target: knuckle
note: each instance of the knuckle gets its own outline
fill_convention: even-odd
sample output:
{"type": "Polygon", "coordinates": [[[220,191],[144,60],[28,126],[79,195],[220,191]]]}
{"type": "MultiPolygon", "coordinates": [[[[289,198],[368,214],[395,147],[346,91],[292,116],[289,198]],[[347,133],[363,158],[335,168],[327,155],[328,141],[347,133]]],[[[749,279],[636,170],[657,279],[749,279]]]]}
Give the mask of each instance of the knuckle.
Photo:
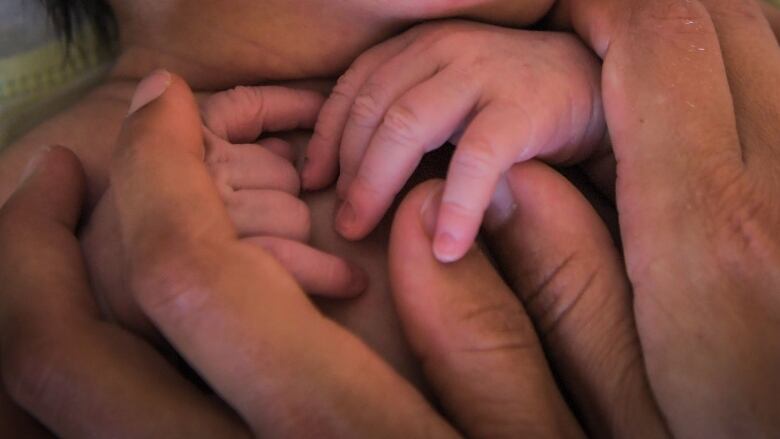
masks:
{"type": "Polygon", "coordinates": [[[223,92],[222,97],[224,104],[231,107],[236,106],[261,106],[265,103],[263,89],[262,87],[238,86],[223,92]]]}
{"type": "Polygon", "coordinates": [[[384,197],[384,193],[387,188],[378,187],[376,180],[371,177],[375,174],[369,169],[362,169],[353,177],[351,185],[353,191],[358,191],[367,194],[369,199],[370,198],[380,199],[384,197]]]}
{"type": "Polygon", "coordinates": [[[415,145],[419,137],[418,133],[421,121],[419,116],[412,106],[398,103],[389,109],[384,117],[382,124],[382,133],[389,141],[402,145],[415,145]]]}
{"type": "Polygon", "coordinates": [[[205,161],[207,165],[217,165],[231,162],[233,160],[232,147],[220,142],[208,142],[206,152],[205,161]]]}
{"type": "Polygon", "coordinates": [[[353,66],[348,69],[337,81],[330,94],[330,98],[350,101],[358,94],[358,89],[354,79],[357,75],[357,69],[353,66]]]}
{"type": "Polygon", "coordinates": [[[477,34],[470,24],[462,22],[450,23],[445,26],[434,24],[429,28],[424,38],[421,39],[421,43],[431,48],[434,52],[443,53],[450,53],[454,50],[461,50],[468,47],[473,47],[477,41],[476,36],[477,34]]]}
{"type": "Polygon", "coordinates": [[[457,341],[456,351],[466,354],[492,354],[513,353],[536,347],[534,328],[524,314],[516,302],[507,295],[507,300],[497,300],[464,308],[457,313],[454,318],[464,337],[457,341]]]}
{"type": "Polygon", "coordinates": [[[714,18],[729,17],[735,17],[756,22],[764,20],[764,15],[757,2],[738,0],[727,0],[718,3],[718,7],[714,8],[710,8],[709,12],[714,18]]]}
{"type": "Polygon", "coordinates": [[[361,126],[372,126],[382,119],[385,110],[377,93],[377,87],[367,84],[360,92],[355,99],[351,110],[350,117],[353,122],[361,126]]]}
{"type": "Polygon", "coordinates": [[[593,291],[601,271],[598,266],[594,266],[590,259],[577,253],[572,253],[551,269],[537,279],[536,284],[523,293],[523,301],[526,306],[531,317],[539,331],[540,337],[544,339],[556,331],[582,298],[593,291]]]}
{"type": "Polygon", "coordinates": [[[468,203],[461,200],[452,199],[442,200],[442,210],[447,210],[448,212],[456,214],[459,218],[470,218],[476,220],[481,219],[485,209],[474,203],[468,203]]]}
{"type": "Polygon", "coordinates": [[[227,210],[233,212],[241,212],[246,210],[251,209],[252,205],[250,199],[242,194],[241,191],[229,191],[222,195],[223,202],[227,210]]]}
{"type": "Polygon", "coordinates": [[[462,142],[462,147],[460,144],[452,158],[452,166],[453,170],[462,174],[467,177],[475,179],[481,179],[486,178],[495,172],[496,167],[498,166],[497,153],[491,142],[486,139],[477,139],[466,142],[462,142]]]}
{"type": "Polygon", "coordinates": [[[758,265],[780,263],[780,242],[777,238],[780,216],[771,203],[771,188],[765,187],[744,178],[740,178],[723,187],[711,207],[713,221],[710,226],[711,241],[717,244],[716,254],[719,262],[728,271],[742,271],[747,261],[754,261],[758,265]]]}
{"type": "Polygon", "coordinates": [[[184,247],[180,244],[175,244],[167,240],[161,240],[158,244],[134,265],[131,271],[130,280],[134,296],[140,307],[147,313],[153,316],[158,315],[175,316],[179,314],[189,314],[203,304],[209,288],[209,277],[212,269],[205,256],[207,246],[200,244],[197,249],[193,246],[184,247]]]}
{"type": "Polygon", "coordinates": [[[634,24],[651,31],[659,37],[664,37],[673,40],[681,36],[708,35],[715,36],[715,31],[710,14],[705,6],[698,0],[664,0],[653,2],[644,2],[640,9],[640,13],[633,15],[634,24]]]}

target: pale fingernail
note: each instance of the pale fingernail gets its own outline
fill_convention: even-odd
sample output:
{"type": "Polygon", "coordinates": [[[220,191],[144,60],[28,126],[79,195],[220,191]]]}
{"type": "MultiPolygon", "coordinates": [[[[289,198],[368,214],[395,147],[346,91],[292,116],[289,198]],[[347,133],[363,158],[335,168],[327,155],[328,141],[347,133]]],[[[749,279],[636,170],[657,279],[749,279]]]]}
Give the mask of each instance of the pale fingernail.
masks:
{"type": "Polygon", "coordinates": [[[20,184],[23,183],[35,173],[43,160],[46,156],[53,148],[53,146],[45,146],[47,147],[40,148],[31,158],[25,166],[21,174],[19,181],[20,184]]]}
{"type": "Polygon", "coordinates": [[[460,242],[456,239],[454,235],[446,231],[438,232],[434,240],[433,251],[436,259],[443,263],[449,263],[457,261],[461,257],[460,253],[460,242]]]}
{"type": "Polygon", "coordinates": [[[434,238],[435,229],[438,216],[439,207],[440,205],[444,187],[442,183],[437,183],[437,187],[431,190],[428,196],[421,206],[421,220],[423,228],[430,239],[434,238]]]}
{"type": "Polygon", "coordinates": [[[357,215],[353,206],[349,201],[346,201],[341,204],[336,217],[336,226],[339,232],[343,235],[347,235],[353,227],[357,219],[357,215]]]}
{"type": "Polygon", "coordinates": [[[167,90],[171,83],[171,76],[169,72],[165,70],[156,70],[141,81],[138,85],[133,96],[128,113],[128,117],[158,98],[167,90]]]}

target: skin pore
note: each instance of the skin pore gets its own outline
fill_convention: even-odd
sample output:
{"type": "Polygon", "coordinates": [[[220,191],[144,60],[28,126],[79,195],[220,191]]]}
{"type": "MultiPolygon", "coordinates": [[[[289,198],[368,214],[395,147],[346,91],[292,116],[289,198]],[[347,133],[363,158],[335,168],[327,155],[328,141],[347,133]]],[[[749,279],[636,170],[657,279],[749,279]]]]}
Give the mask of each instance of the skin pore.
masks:
{"type": "MultiPolygon", "coordinates": [[[[326,92],[333,80],[364,50],[422,20],[458,16],[518,26],[531,25],[546,14],[552,2],[548,0],[509,1],[459,0],[398,1],[354,0],[335,2],[320,0],[302,0],[294,2],[283,0],[233,0],[228,8],[224,1],[204,0],[196,4],[182,0],[152,1],[113,0],[111,4],[118,19],[120,34],[120,53],[114,69],[106,80],[73,106],[35,129],[0,154],[0,203],[4,202],[15,187],[21,171],[32,154],[43,145],[60,144],[71,148],[83,163],[88,181],[87,205],[93,207],[105,191],[109,166],[116,138],[134,89],[140,79],[154,69],[166,68],[182,76],[202,96],[238,85],[278,83],[293,86],[314,87],[326,92]]],[[[388,226],[381,227],[364,241],[348,244],[333,232],[332,220],[336,197],[334,191],[322,191],[304,197],[311,210],[313,246],[353,261],[359,261],[371,279],[371,288],[357,300],[319,303],[324,311],[356,333],[406,377],[418,383],[416,367],[402,338],[389,293],[386,268],[388,226]]],[[[291,139],[300,149],[308,142],[305,137],[291,139]]]]}

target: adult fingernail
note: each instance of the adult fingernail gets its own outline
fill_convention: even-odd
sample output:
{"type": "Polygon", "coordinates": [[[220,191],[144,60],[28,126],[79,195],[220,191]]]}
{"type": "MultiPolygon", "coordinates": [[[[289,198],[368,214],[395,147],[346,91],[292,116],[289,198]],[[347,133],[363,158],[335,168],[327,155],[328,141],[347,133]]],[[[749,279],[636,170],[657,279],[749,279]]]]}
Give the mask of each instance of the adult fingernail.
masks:
{"type": "Polygon", "coordinates": [[[35,173],[39,167],[41,163],[46,156],[53,148],[53,146],[47,146],[38,150],[31,158],[25,166],[21,174],[19,181],[20,184],[23,183],[35,173]]]}
{"type": "Polygon", "coordinates": [[[439,208],[440,206],[443,193],[443,184],[439,182],[437,187],[431,190],[428,196],[421,206],[421,221],[424,229],[429,238],[433,239],[437,221],[439,208]]]}
{"type": "Polygon", "coordinates": [[[348,235],[356,222],[357,216],[355,209],[349,201],[344,201],[339,208],[336,218],[336,226],[339,232],[343,235],[348,235]]]}
{"type": "Polygon", "coordinates": [[[141,81],[138,85],[133,96],[128,113],[128,117],[158,98],[167,90],[171,83],[171,76],[169,72],[165,70],[156,70],[141,81]]]}
{"type": "Polygon", "coordinates": [[[437,234],[434,240],[433,251],[436,258],[439,262],[446,263],[454,262],[460,258],[460,243],[453,234],[446,231],[442,231],[437,234]]]}

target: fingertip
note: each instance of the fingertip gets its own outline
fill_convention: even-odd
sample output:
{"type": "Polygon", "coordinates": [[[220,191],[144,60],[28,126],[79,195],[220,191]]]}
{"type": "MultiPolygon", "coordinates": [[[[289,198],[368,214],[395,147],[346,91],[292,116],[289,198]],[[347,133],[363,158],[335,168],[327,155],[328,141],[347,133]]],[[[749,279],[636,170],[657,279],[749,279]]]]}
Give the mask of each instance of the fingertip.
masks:
{"type": "Polygon", "coordinates": [[[133,96],[131,102],[128,112],[129,117],[164,94],[171,84],[173,79],[171,75],[167,70],[159,69],[146,76],[137,86],[133,96]]]}
{"type": "Polygon", "coordinates": [[[433,253],[438,261],[445,264],[456,262],[463,258],[473,246],[479,230],[479,220],[463,214],[459,212],[443,200],[439,210],[439,215],[437,220],[436,233],[433,240],[433,253]]]}
{"type": "Polygon", "coordinates": [[[434,239],[433,246],[433,253],[437,260],[442,263],[447,264],[455,262],[459,260],[465,255],[465,251],[461,250],[463,246],[460,240],[455,237],[452,233],[445,231],[437,233],[434,239]]]}
{"type": "Polygon", "coordinates": [[[57,145],[43,147],[35,153],[23,170],[19,183],[15,192],[2,208],[50,218],[67,225],[71,228],[75,226],[78,220],[86,189],[86,183],[82,165],[77,156],[68,148],[57,145]]]}
{"type": "Polygon", "coordinates": [[[180,77],[165,70],[156,70],[139,82],[132,99],[128,115],[125,119],[119,137],[119,146],[116,150],[117,157],[123,157],[128,151],[142,149],[152,149],[157,150],[165,148],[178,149],[202,160],[203,154],[203,139],[204,133],[201,116],[193,93],[188,84],[180,77]]]}
{"type": "Polygon", "coordinates": [[[345,292],[345,298],[353,298],[362,295],[367,290],[370,285],[370,280],[368,274],[360,267],[351,263],[349,265],[349,270],[350,280],[348,284],[349,285],[345,292]]]}
{"type": "Polygon", "coordinates": [[[339,204],[337,209],[334,224],[336,230],[343,238],[350,240],[357,240],[362,238],[359,226],[359,218],[354,206],[351,201],[347,200],[339,204]]]}
{"type": "Polygon", "coordinates": [[[317,162],[314,162],[313,159],[307,156],[304,161],[303,168],[301,172],[302,189],[309,191],[315,191],[324,189],[332,182],[335,177],[329,177],[329,173],[325,170],[321,170],[317,162]]]}

